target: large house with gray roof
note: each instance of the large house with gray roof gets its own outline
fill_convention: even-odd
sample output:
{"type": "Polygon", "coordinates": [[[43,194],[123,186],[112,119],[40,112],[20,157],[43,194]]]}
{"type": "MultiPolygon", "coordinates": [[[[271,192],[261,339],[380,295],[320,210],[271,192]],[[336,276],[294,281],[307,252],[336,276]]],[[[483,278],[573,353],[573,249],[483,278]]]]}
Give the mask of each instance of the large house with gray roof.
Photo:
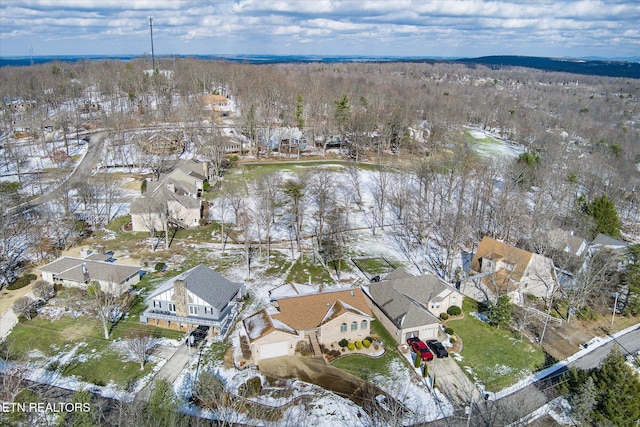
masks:
{"type": "Polygon", "coordinates": [[[147,309],[140,316],[141,322],[161,327],[182,330],[187,330],[199,326],[211,326],[216,334],[225,335],[237,314],[239,307],[238,301],[245,295],[245,287],[243,283],[232,282],[205,265],[201,264],[181,274],[166,281],[147,297],[147,309]]]}
{"type": "Polygon", "coordinates": [[[440,323],[439,314],[447,312],[448,308],[454,305],[461,307],[464,296],[452,286],[430,273],[414,277],[403,269],[396,269],[385,277],[382,281],[371,283],[368,287],[367,293],[372,311],[399,344],[411,337],[418,337],[423,340],[437,338],[440,333],[440,323]]]}
{"type": "Polygon", "coordinates": [[[139,282],[141,273],[138,266],[127,265],[110,262],[110,255],[100,254],[93,254],[85,258],[79,258],[64,256],[40,268],[43,280],[52,283],[70,287],[76,287],[86,289],[90,282],[94,281],[99,283],[104,292],[120,294],[139,282]]]}
{"type": "Polygon", "coordinates": [[[145,194],[132,202],[130,211],[133,231],[165,231],[167,227],[174,226],[185,228],[193,228],[198,227],[203,216],[204,208],[201,197],[205,182],[208,182],[211,178],[207,163],[190,159],[178,165],[173,171],[156,181],[148,181],[145,194]]]}

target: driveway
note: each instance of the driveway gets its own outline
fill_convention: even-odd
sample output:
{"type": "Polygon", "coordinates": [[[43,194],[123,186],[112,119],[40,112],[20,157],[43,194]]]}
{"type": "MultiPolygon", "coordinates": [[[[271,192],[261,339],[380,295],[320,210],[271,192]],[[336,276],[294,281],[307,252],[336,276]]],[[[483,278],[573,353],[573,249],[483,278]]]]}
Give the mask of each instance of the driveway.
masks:
{"type": "Polygon", "coordinates": [[[446,358],[434,358],[433,362],[429,363],[429,369],[436,379],[436,385],[440,391],[444,393],[455,407],[462,408],[469,405],[472,399],[477,402],[482,398],[481,394],[475,385],[463,371],[451,356],[446,358]]]}
{"type": "Polygon", "coordinates": [[[197,349],[191,349],[185,345],[181,345],[176,347],[162,346],[158,346],[154,351],[154,355],[164,358],[168,358],[167,362],[160,369],[151,381],[148,382],[146,386],[137,393],[135,400],[140,401],[148,401],[153,385],[157,379],[165,379],[169,384],[173,384],[176,379],[190,361],[191,354],[197,354],[197,349]]]}

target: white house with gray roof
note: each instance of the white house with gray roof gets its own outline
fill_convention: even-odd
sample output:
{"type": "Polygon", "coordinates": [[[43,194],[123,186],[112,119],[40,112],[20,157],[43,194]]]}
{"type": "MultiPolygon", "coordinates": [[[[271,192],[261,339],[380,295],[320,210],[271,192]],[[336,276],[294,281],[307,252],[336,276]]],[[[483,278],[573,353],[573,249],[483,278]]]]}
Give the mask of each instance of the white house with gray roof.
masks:
{"type": "Polygon", "coordinates": [[[165,282],[147,297],[147,309],[140,317],[141,322],[167,328],[182,330],[200,326],[210,326],[217,332],[225,336],[239,309],[238,301],[244,296],[246,286],[242,283],[232,282],[217,273],[207,266],[201,264],[165,282]]]}
{"type": "Polygon", "coordinates": [[[50,283],[59,284],[70,287],[86,288],[90,282],[94,281],[99,283],[104,292],[120,294],[140,281],[140,267],[115,263],[106,261],[111,257],[109,255],[93,254],[86,258],[62,257],[40,268],[42,279],[50,283]]]}
{"type": "Polygon", "coordinates": [[[439,315],[446,312],[453,305],[462,307],[463,295],[452,286],[430,273],[418,276],[412,276],[403,269],[396,269],[379,282],[370,284],[366,293],[368,297],[373,312],[398,343],[404,343],[409,337],[418,337],[423,340],[437,338],[440,332],[440,322],[439,315]]]}

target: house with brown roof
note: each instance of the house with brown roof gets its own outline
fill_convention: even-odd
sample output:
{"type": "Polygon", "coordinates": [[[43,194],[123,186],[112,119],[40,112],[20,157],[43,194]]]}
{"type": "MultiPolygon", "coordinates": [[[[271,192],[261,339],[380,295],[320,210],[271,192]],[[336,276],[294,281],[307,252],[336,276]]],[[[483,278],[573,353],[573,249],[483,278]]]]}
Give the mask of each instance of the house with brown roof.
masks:
{"type": "Polygon", "coordinates": [[[522,301],[523,294],[530,294],[540,298],[549,299],[557,285],[557,278],[553,261],[548,258],[488,237],[484,237],[481,242],[470,264],[470,279],[476,287],[482,288],[485,294],[485,299],[491,299],[508,293],[515,302],[522,301]]]}
{"type": "Polygon", "coordinates": [[[358,288],[353,288],[278,299],[274,301],[273,306],[262,310],[247,318],[243,322],[250,344],[252,359],[257,364],[264,359],[283,356],[293,355],[300,340],[309,343],[316,356],[321,356],[319,344],[327,345],[345,339],[353,341],[362,340],[370,334],[370,326],[373,316],[363,292],[358,288]]]}
{"type": "Polygon", "coordinates": [[[431,273],[418,276],[413,276],[403,269],[396,269],[390,273],[379,282],[374,282],[369,285],[366,294],[369,300],[372,311],[398,343],[402,343],[411,337],[418,337],[423,340],[439,338],[440,330],[440,323],[439,314],[447,312],[448,308],[455,305],[461,307],[464,296],[452,286],[431,273]]]}

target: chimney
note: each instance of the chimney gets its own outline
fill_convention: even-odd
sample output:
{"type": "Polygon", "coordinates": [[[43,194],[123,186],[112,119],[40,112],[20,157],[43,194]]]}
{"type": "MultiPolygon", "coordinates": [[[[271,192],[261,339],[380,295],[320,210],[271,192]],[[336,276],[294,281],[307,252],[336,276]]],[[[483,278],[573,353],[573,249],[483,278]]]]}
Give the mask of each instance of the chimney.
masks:
{"type": "Polygon", "coordinates": [[[186,281],[178,279],[174,281],[174,287],[173,300],[175,304],[175,311],[177,316],[188,316],[188,298],[186,286],[186,281]]]}

